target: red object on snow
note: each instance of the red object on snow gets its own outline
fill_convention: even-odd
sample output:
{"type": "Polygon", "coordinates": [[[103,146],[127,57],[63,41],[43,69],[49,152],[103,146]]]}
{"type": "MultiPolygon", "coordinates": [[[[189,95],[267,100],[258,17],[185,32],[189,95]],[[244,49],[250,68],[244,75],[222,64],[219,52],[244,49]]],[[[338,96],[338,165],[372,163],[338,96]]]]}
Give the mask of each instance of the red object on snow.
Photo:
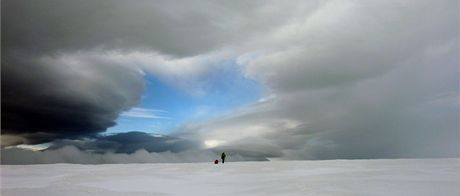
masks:
{"type": "Polygon", "coordinates": [[[214,164],[218,164],[219,162],[220,161],[216,160],[215,159],[214,164]]]}

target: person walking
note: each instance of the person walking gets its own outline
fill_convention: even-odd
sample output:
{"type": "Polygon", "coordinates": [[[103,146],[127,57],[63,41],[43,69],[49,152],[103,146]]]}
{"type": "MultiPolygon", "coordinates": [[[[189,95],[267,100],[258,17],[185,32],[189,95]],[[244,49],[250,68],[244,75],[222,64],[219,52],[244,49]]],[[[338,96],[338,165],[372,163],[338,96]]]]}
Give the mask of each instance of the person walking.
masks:
{"type": "Polygon", "coordinates": [[[226,155],[224,151],[221,155],[222,163],[226,162],[225,161],[226,155]]]}

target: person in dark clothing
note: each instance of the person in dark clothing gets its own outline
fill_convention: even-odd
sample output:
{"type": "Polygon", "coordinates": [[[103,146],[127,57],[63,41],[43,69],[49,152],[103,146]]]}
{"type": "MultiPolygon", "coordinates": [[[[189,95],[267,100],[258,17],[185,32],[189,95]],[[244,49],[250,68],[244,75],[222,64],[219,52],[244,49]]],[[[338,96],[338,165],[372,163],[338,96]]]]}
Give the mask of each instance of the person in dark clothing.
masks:
{"type": "Polygon", "coordinates": [[[224,151],[221,156],[222,162],[223,164],[225,161],[226,155],[224,151]]]}

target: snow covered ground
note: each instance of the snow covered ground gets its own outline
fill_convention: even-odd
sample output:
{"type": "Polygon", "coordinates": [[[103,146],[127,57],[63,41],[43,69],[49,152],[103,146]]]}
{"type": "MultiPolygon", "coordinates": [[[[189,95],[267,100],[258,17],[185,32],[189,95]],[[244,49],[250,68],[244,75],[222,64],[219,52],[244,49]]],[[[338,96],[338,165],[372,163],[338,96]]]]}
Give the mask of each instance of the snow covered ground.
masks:
{"type": "Polygon", "coordinates": [[[342,160],[320,161],[284,161],[262,162],[232,162],[216,165],[209,163],[161,164],[119,164],[97,165],[60,164],[38,165],[1,165],[1,192],[3,196],[18,195],[40,195],[47,196],[80,195],[215,195],[348,195],[358,196],[363,195],[415,195],[456,196],[460,195],[460,159],[422,159],[402,160],[342,160]]]}

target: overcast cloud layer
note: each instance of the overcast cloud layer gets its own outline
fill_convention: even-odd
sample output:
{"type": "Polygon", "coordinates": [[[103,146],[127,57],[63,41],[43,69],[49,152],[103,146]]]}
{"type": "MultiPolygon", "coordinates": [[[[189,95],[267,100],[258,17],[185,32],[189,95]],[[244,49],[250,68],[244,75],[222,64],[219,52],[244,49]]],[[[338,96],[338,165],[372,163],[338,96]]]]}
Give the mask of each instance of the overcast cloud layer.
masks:
{"type": "Polygon", "coordinates": [[[212,120],[185,124],[175,135],[205,144],[218,150],[251,151],[259,156],[292,159],[447,157],[459,156],[459,28],[460,20],[458,0],[431,1],[264,1],[188,1],[184,2],[166,1],[43,1],[7,0],[2,3],[2,146],[23,143],[35,144],[61,138],[91,137],[111,126],[119,114],[138,104],[143,92],[145,74],[152,74],[177,88],[192,94],[201,94],[203,80],[212,70],[219,69],[219,62],[230,59],[236,60],[241,66],[246,77],[257,80],[269,90],[259,102],[212,120]]]}

